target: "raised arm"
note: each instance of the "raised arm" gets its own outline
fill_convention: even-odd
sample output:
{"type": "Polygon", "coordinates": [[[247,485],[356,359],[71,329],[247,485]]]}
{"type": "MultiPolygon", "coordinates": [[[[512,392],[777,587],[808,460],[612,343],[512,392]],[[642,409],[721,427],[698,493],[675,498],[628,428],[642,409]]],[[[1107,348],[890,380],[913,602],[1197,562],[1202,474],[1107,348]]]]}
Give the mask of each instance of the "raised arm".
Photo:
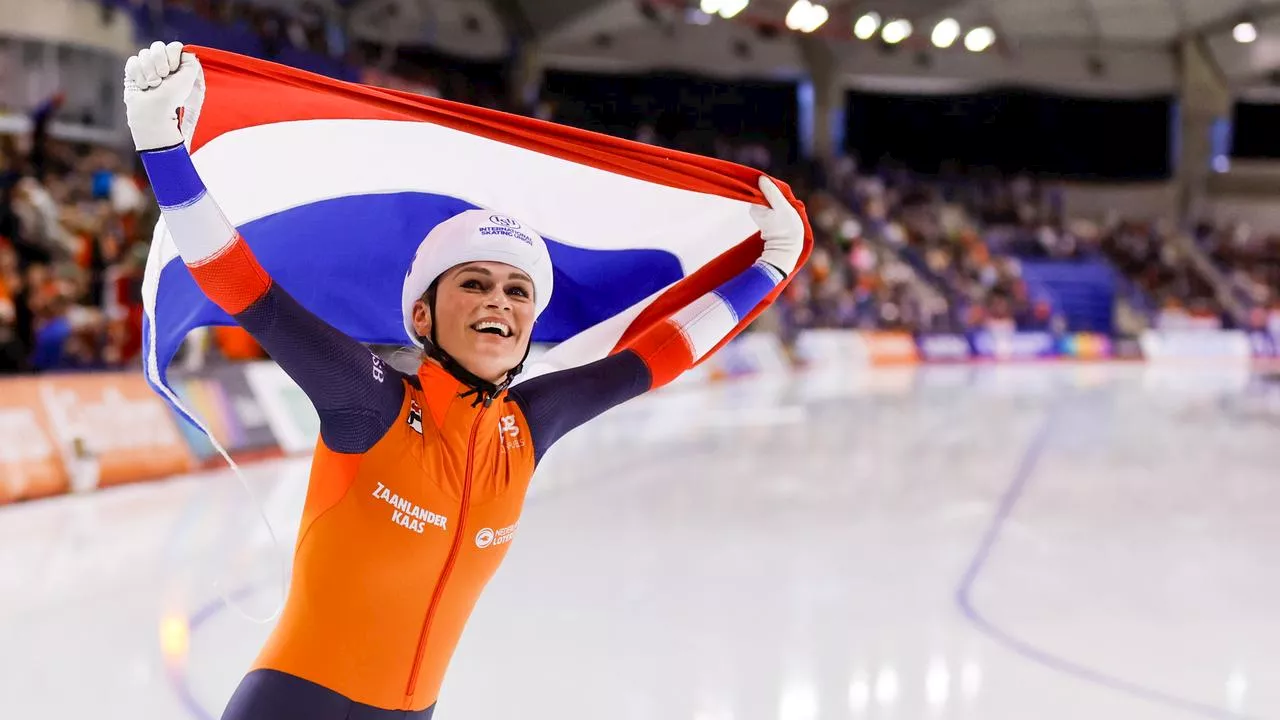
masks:
{"type": "Polygon", "coordinates": [[[539,376],[512,388],[508,395],[519,404],[529,424],[537,460],[564,434],[622,402],[666,384],[692,367],[738,327],[740,319],[749,314],[794,269],[803,249],[804,227],[802,218],[777,187],[764,175],[759,184],[770,206],[752,206],[751,211],[765,242],[761,258],[746,270],[690,304],[635,339],[629,346],[609,357],[585,365],[539,376]]]}
{"type": "Polygon", "coordinates": [[[206,296],[244,327],[308,396],[320,416],[322,438],[331,450],[353,454],[369,450],[395,421],[402,403],[404,388],[399,375],[364,346],[311,313],[273,281],[205,187],[185,147],[178,126],[177,110],[191,92],[197,72],[194,56],[182,54],[181,43],[155,43],[127,61],[124,95],[131,132],[176,248],[193,277],[206,296]]]}

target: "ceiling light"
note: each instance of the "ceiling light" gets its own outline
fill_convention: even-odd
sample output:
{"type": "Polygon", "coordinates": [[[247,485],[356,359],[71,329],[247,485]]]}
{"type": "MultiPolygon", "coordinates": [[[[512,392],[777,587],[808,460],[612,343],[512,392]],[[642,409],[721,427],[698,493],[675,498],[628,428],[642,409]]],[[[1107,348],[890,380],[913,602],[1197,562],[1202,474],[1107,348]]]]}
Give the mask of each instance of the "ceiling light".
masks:
{"type": "Polygon", "coordinates": [[[807,17],[810,6],[807,0],[797,0],[790,9],[785,17],[785,25],[792,30],[799,30],[803,22],[807,17]]]}
{"type": "Polygon", "coordinates": [[[950,48],[960,36],[960,25],[955,19],[947,18],[936,24],[932,32],[931,38],[934,45],[939,48],[950,48]]]}
{"type": "Polygon", "coordinates": [[[1246,21],[1238,24],[1233,28],[1232,35],[1235,40],[1239,43],[1250,43],[1255,41],[1258,37],[1258,33],[1255,25],[1251,22],[1246,21]]]}
{"type": "Polygon", "coordinates": [[[904,40],[910,36],[912,32],[912,24],[907,19],[896,19],[886,24],[883,29],[881,35],[885,42],[891,44],[896,44],[904,40]]]}
{"type": "Polygon", "coordinates": [[[806,0],[797,0],[788,12],[785,20],[786,26],[790,29],[808,33],[812,32],[825,23],[829,16],[827,9],[823,6],[806,0]]]}
{"type": "Polygon", "coordinates": [[[802,32],[810,33],[816,30],[827,21],[829,14],[827,9],[822,5],[810,3],[811,10],[807,21],[801,28],[802,32]]]}
{"type": "Polygon", "coordinates": [[[720,16],[725,19],[731,19],[748,6],[750,0],[723,0],[719,12],[720,16]]]}
{"type": "Polygon", "coordinates": [[[981,52],[987,49],[993,45],[995,41],[995,32],[989,27],[982,26],[971,30],[966,35],[964,41],[965,47],[972,52],[981,52]]]}
{"type": "Polygon", "coordinates": [[[870,12],[861,16],[855,23],[853,29],[854,34],[858,39],[867,40],[874,36],[880,26],[881,18],[877,13],[870,12]]]}

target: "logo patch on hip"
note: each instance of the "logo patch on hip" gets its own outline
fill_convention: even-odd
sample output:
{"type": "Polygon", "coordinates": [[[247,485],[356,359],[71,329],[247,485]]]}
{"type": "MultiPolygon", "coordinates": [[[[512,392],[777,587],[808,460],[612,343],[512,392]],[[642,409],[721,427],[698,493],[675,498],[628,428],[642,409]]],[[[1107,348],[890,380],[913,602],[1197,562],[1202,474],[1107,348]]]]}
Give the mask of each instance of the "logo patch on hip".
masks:
{"type": "Polygon", "coordinates": [[[477,532],[475,539],[476,548],[484,549],[493,546],[507,544],[513,540],[519,523],[518,522],[496,531],[490,528],[484,528],[477,532]]]}

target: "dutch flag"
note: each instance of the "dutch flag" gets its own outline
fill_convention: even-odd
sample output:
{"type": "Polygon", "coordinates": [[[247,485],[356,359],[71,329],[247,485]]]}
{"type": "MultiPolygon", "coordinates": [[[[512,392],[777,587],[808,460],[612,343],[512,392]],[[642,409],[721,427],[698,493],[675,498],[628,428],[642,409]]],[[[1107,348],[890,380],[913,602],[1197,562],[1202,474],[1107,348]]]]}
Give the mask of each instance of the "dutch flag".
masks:
{"type": "MultiPolygon", "coordinates": [[[[752,203],[766,204],[757,187],[759,170],[459,103],[338,81],[236,54],[189,46],[201,65],[195,90],[183,109],[181,126],[190,155],[206,187],[271,276],[309,310],[355,339],[366,343],[407,344],[400,316],[401,283],[417,245],[436,224],[464,210],[479,207],[521,218],[546,238],[555,270],[555,295],[534,330],[534,342],[558,344],[529,367],[527,377],[600,359],[752,265],[762,245],[748,210],[752,203]]],[[[152,387],[198,427],[168,385],[166,370],[187,334],[197,327],[235,323],[199,290],[161,221],[156,228],[144,279],[144,371],[152,387]]],[[[751,311],[737,314],[738,325],[711,352],[742,330],[782,289],[782,283],[751,311]]],[[[813,242],[806,227],[804,260],[813,242]]]]}

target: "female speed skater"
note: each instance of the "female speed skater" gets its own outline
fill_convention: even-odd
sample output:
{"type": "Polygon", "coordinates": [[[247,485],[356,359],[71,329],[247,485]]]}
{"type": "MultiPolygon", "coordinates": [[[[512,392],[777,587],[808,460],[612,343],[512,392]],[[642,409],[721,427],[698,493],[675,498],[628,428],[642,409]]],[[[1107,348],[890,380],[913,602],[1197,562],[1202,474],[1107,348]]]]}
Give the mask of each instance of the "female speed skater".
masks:
{"type": "Polygon", "coordinates": [[[402,289],[403,324],[410,339],[423,350],[421,365],[412,376],[389,367],[363,345],[306,310],[268,275],[204,186],[185,148],[177,115],[192,89],[197,68],[180,43],[156,43],[127,60],[123,92],[130,131],[177,249],[202,291],[249,332],[309,397],[321,421],[293,563],[292,581],[279,622],[225,708],[222,720],[426,720],[431,718],[448,663],[474,605],[510,546],[533,471],[549,448],[567,432],[631,398],[663,385],[691,367],[694,350],[712,348],[792,270],[803,252],[804,221],[773,183],[761,175],[760,187],[770,205],[750,209],[765,243],[756,264],[647,332],[630,348],[585,365],[511,384],[527,357],[533,325],[553,294],[551,260],[543,238],[516,220],[488,210],[467,210],[439,224],[425,236],[407,270],[402,289]]]}

